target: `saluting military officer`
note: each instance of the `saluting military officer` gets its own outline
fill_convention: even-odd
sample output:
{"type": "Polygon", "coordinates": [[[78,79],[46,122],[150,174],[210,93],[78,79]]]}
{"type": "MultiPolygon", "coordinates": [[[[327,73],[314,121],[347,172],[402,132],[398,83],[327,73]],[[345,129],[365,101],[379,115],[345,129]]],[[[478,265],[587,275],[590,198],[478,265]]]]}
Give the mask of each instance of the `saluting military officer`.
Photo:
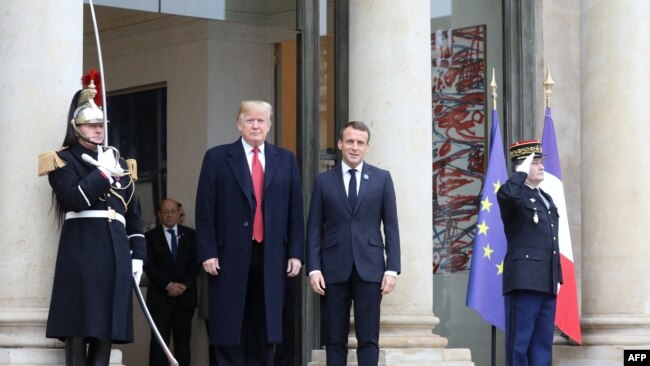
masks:
{"type": "Polygon", "coordinates": [[[511,156],[513,174],[499,190],[497,196],[507,240],[507,252],[504,260],[503,275],[503,288],[506,316],[506,365],[513,366],[522,365],[539,366],[547,366],[551,364],[557,289],[562,280],[558,241],[558,210],[549,194],[541,190],[538,186],[544,178],[544,169],[541,145],[539,140],[527,140],[512,144],[509,148],[511,156]]]}
{"type": "Polygon", "coordinates": [[[103,112],[93,100],[97,96],[98,74],[85,76],[83,88],[74,95],[69,111],[66,133],[61,151],[42,154],[39,158],[39,175],[47,175],[53,191],[53,200],[62,226],[55,269],[53,287],[46,332],[47,338],[57,338],[65,342],[66,365],[109,365],[111,343],[129,343],[133,341],[132,300],[132,275],[139,281],[146,253],[146,246],[139,209],[134,193],[134,184],[125,160],[120,158],[116,149],[101,146],[105,137],[103,112]]]}

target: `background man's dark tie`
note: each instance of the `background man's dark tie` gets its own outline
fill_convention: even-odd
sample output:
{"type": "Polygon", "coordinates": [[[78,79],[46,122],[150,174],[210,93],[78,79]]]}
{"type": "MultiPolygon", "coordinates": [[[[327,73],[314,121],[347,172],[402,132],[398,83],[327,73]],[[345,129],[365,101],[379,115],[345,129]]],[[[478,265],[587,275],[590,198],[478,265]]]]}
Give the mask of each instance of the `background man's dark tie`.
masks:
{"type": "Polygon", "coordinates": [[[178,243],[176,234],[174,229],[167,229],[171,236],[171,253],[173,261],[176,261],[177,257],[178,249],[178,243]]]}

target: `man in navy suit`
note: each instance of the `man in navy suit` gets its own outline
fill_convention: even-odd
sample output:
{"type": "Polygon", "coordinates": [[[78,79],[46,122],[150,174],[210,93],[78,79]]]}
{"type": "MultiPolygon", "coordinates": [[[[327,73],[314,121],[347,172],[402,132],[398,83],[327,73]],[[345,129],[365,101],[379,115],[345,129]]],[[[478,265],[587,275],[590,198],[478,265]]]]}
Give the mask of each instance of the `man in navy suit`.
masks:
{"type": "Polygon", "coordinates": [[[509,145],[514,174],[499,189],[497,196],[507,240],[507,252],[504,260],[503,273],[503,288],[506,316],[506,350],[505,357],[507,366],[551,366],[555,314],[558,285],[562,283],[562,274],[559,255],[558,232],[559,219],[558,210],[550,195],[537,187],[545,177],[540,140],[526,140],[509,145]]]}
{"type": "Polygon", "coordinates": [[[352,121],[344,125],[339,134],[338,147],[342,153],[342,162],[330,170],[318,175],[314,184],[307,224],[307,268],[310,284],[314,292],[324,297],[324,315],[327,319],[327,339],[326,346],[327,366],[346,366],[351,307],[354,303],[355,331],[358,343],[357,356],[359,366],[377,366],[379,353],[380,307],[382,296],[390,293],[395,289],[397,276],[400,272],[400,245],[396,201],[393,183],[389,172],[365,163],[364,157],[369,147],[370,131],[363,122],[352,121]],[[382,223],[384,237],[381,231],[382,223]]]}
{"type": "MultiPolygon", "coordinates": [[[[196,280],[199,268],[196,258],[196,243],[195,232],[191,228],[178,224],[179,216],[179,206],[177,202],[168,198],[161,202],[157,213],[162,224],[145,233],[147,244],[147,260],[144,267],[149,283],[147,294],[147,305],[163,339],[168,345],[173,335],[174,355],[180,366],[190,366],[190,348],[191,328],[194,311],[197,306],[197,295],[196,280]]],[[[152,333],[150,344],[149,366],[166,366],[170,363],[152,333]]]]}
{"type": "Polygon", "coordinates": [[[242,137],[233,143],[217,146],[207,151],[204,158],[198,185],[196,203],[196,222],[198,245],[198,259],[209,276],[209,295],[210,343],[215,346],[219,366],[238,365],[273,365],[274,345],[284,342],[282,327],[286,280],[299,274],[304,256],[304,223],[301,185],[297,162],[293,153],[264,141],[271,126],[272,109],[269,103],[258,101],[243,101],[240,106],[237,118],[237,125],[242,137]]]}

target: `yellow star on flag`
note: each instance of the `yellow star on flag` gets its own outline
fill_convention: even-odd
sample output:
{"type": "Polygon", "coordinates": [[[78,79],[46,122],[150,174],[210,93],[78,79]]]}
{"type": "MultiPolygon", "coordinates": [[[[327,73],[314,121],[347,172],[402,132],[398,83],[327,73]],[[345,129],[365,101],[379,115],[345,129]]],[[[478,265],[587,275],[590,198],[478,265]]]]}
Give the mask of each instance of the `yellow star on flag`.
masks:
{"type": "Polygon", "coordinates": [[[485,220],[483,220],[483,222],[477,226],[479,229],[479,235],[482,234],[486,235],[487,237],[487,230],[490,228],[486,225],[485,220]]]}
{"type": "Polygon", "coordinates": [[[497,275],[503,274],[503,267],[504,265],[503,260],[502,262],[496,265],[497,269],[497,275]]]}
{"type": "Polygon", "coordinates": [[[491,259],[491,255],[494,251],[495,250],[491,249],[489,243],[484,247],[483,248],[484,252],[483,256],[484,258],[487,257],[489,259],[491,259]]]}
{"type": "Polygon", "coordinates": [[[494,192],[492,193],[497,193],[501,185],[499,180],[498,180],[494,183],[493,184],[494,188],[494,192]]]}
{"type": "Polygon", "coordinates": [[[489,213],[490,211],[490,207],[494,204],[490,202],[488,197],[486,195],[485,200],[481,201],[482,208],[480,209],[483,210],[487,210],[489,213]]]}

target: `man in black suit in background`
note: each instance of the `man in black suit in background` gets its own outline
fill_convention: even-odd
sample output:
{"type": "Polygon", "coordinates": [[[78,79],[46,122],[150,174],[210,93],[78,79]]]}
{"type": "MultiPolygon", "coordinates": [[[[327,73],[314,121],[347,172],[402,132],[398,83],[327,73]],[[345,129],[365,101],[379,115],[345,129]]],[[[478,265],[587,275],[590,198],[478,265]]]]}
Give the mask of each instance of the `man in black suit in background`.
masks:
{"type": "MultiPolygon", "coordinates": [[[[194,311],[197,306],[197,295],[196,280],[198,272],[195,232],[193,229],[178,224],[179,216],[179,206],[177,202],[168,198],[161,202],[158,212],[161,224],[149,231],[145,235],[147,243],[148,259],[144,266],[149,282],[147,297],[147,305],[163,339],[168,345],[173,334],[174,343],[174,355],[180,366],[190,366],[190,349],[191,327],[194,311]]],[[[166,356],[152,334],[150,343],[149,366],[167,366],[168,362],[166,356]]]]}

